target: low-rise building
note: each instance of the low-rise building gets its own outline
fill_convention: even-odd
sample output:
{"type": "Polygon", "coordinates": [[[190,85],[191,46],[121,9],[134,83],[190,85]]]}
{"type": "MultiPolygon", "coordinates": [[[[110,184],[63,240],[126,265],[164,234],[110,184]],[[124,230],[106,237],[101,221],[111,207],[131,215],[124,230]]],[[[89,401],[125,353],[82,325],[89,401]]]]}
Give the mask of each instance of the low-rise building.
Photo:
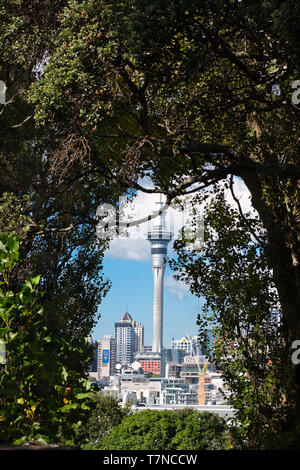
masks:
{"type": "Polygon", "coordinates": [[[161,371],[161,354],[158,352],[150,352],[142,351],[144,352],[139,352],[135,354],[135,360],[138,361],[141,366],[142,370],[143,368],[144,373],[151,373],[155,375],[159,375],[160,377],[161,371]]]}
{"type": "Polygon", "coordinates": [[[189,385],[184,379],[176,378],[165,378],[161,380],[161,386],[160,405],[181,405],[190,406],[198,404],[198,395],[194,392],[190,392],[189,385]]]}
{"type": "Polygon", "coordinates": [[[171,378],[171,377],[175,378],[179,378],[182,366],[181,364],[173,363],[167,363],[166,365],[165,374],[165,378],[171,378]]]}

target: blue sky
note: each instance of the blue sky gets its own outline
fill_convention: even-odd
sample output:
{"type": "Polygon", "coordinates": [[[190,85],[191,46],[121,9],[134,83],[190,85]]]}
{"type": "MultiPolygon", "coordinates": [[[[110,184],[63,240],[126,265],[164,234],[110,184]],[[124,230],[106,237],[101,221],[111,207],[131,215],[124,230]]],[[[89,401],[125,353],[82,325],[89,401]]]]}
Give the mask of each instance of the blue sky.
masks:
{"type": "MultiPolygon", "coordinates": [[[[105,334],[113,334],[113,324],[119,321],[128,306],[128,311],[135,320],[141,322],[145,329],[145,344],[152,344],[153,326],[153,279],[150,255],[150,244],[148,243],[149,260],[141,260],[121,259],[106,255],[104,262],[104,273],[112,281],[112,287],[100,306],[101,317],[93,332],[93,339],[98,340],[105,334]]],[[[170,347],[171,338],[182,338],[187,330],[191,336],[198,333],[196,322],[199,303],[196,297],[191,295],[185,287],[171,280],[171,271],[167,267],[165,275],[164,304],[164,347],[170,347]]]]}

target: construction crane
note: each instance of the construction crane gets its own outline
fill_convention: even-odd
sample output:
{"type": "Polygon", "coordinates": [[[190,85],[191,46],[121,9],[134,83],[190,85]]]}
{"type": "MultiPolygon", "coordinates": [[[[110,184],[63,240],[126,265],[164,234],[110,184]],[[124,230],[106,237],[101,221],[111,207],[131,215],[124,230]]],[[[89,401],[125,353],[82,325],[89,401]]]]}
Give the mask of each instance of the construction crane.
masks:
{"type": "Polygon", "coordinates": [[[199,374],[198,397],[198,405],[205,405],[205,375],[207,372],[207,362],[205,362],[203,367],[201,371],[201,369],[199,363],[198,366],[199,374]]]}
{"type": "Polygon", "coordinates": [[[205,405],[205,374],[208,372],[207,369],[208,362],[205,362],[202,368],[196,359],[196,352],[195,353],[193,342],[188,332],[186,332],[186,337],[189,341],[191,346],[191,352],[193,357],[194,355],[195,359],[195,362],[198,369],[198,405],[205,405]]]}

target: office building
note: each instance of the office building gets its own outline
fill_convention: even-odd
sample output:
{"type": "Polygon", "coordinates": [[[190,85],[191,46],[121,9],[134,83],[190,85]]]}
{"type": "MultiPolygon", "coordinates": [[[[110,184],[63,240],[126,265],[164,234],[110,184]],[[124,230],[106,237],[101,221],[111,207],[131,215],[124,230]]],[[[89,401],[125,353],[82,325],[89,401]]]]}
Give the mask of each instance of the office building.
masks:
{"type": "Polygon", "coordinates": [[[177,339],[173,338],[171,342],[171,348],[173,349],[183,351],[184,355],[199,354],[200,352],[200,347],[199,343],[198,338],[197,336],[189,337],[190,336],[185,336],[180,339],[177,339]]]}
{"type": "Polygon", "coordinates": [[[197,393],[193,392],[190,392],[189,385],[184,379],[178,378],[162,378],[161,381],[161,386],[160,405],[177,405],[192,406],[197,404],[197,393]]]}
{"type": "Polygon", "coordinates": [[[168,362],[166,365],[165,370],[165,378],[179,378],[180,376],[182,365],[178,363],[172,363],[168,362]]]}
{"type": "Polygon", "coordinates": [[[89,344],[93,350],[93,358],[90,366],[89,373],[97,373],[98,369],[98,343],[97,341],[93,341],[91,337],[88,338],[89,344]]]}
{"type": "Polygon", "coordinates": [[[134,320],[133,319],[130,314],[126,311],[122,317],[121,319],[121,323],[130,323],[132,326],[134,330],[134,352],[139,352],[143,350],[144,344],[144,327],[141,323],[134,320]]]}
{"type": "Polygon", "coordinates": [[[134,359],[135,337],[135,333],[134,329],[132,325],[129,321],[121,321],[114,324],[114,336],[116,343],[116,359],[117,363],[122,364],[126,364],[130,365],[134,359]]]}
{"type": "Polygon", "coordinates": [[[98,345],[98,379],[103,380],[105,384],[109,379],[109,377],[114,375],[116,371],[116,342],[114,338],[110,335],[106,335],[101,339],[99,340],[98,345]]]}
{"type": "Polygon", "coordinates": [[[166,375],[166,367],[168,363],[175,363],[179,364],[182,362],[184,355],[183,351],[182,351],[178,349],[169,349],[163,348],[161,351],[161,377],[165,377],[166,375]]]}

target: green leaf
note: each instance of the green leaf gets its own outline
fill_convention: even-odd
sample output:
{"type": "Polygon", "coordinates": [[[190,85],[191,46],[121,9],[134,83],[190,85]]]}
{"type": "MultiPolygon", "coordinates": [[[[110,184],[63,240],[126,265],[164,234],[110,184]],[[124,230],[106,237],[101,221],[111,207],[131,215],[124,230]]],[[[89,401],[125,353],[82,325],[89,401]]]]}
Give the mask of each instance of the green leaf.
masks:
{"type": "Polygon", "coordinates": [[[31,281],[33,285],[37,285],[40,281],[41,275],[37,275],[37,276],[31,279],[31,281]]]}
{"type": "Polygon", "coordinates": [[[90,393],[80,393],[76,395],[76,398],[79,399],[89,398],[91,395],[90,393]]]}
{"type": "Polygon", "coordinates": [[[28,441],[28,437],[27,436],[23,436],[23,437],[18,439],[13,442],[13,445],[21,445],[27,442],[28,441]]]}
{"type": "Polygon", "coordinates": [[[65,382],[67,379],[69,374],[68,373],[65,367],[63,365],[62,369],[62,373],[61,374],[65,382]]]}
{"type": "Polygon", "coordinates": [[[7,241],[7,245],[8,249],[12,252],[14,252],[18,251],[19,247],[19,241],[15,238],[13,237],[9,237],[7,241]]]}
{"type": "Polygon", "coordinates": [[[7,250],[6,246],[2,241],[1,239],[0,241],[0,254],[1,256],[1,251],[6,252],[7,252],[7,250]]]}
{"type": "Polygon", "coordinates": [[[11,330],[8,328],[0,328],[0,337],[3,336],[11,330]]]}

